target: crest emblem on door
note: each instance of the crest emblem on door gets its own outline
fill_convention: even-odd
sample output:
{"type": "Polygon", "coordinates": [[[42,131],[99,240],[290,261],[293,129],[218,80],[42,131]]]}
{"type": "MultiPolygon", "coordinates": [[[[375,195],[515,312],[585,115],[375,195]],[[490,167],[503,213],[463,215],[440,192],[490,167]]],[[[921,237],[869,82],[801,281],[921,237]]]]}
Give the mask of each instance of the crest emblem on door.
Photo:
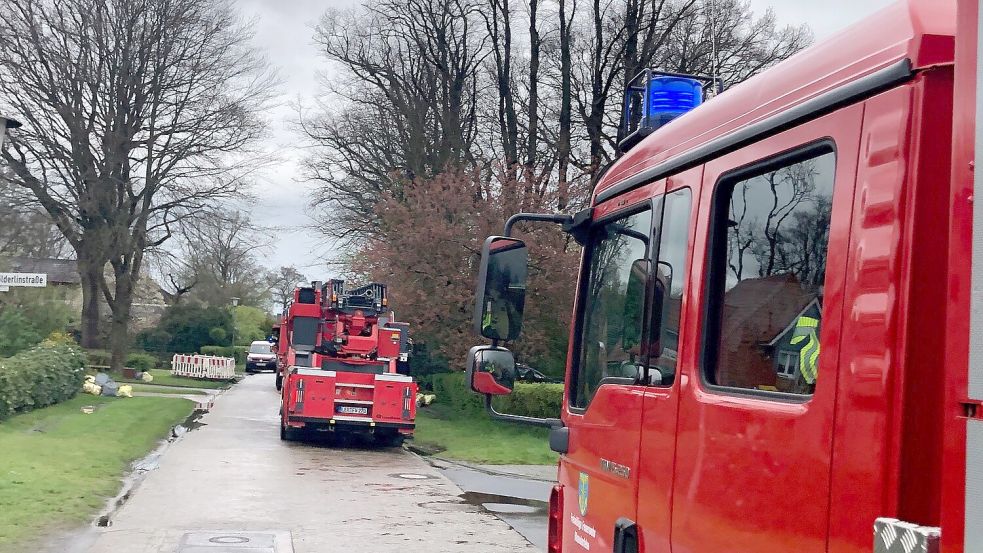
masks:
{"type": "Polygon", "coordinates": [[[578,495],[579,503],[579,508],[581,516],[585,516],[587,511],[589,494],[589,475],[582,472],[579,475],[578,495]]]}

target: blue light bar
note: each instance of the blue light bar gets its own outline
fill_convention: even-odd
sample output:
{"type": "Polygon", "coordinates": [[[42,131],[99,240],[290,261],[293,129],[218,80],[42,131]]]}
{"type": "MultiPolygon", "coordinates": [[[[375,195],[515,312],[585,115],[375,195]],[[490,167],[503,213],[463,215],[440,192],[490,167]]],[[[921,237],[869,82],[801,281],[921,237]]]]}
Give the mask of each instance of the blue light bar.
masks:
{"type": "Polygon", "coordinates": [[[660,76],[651,78],[648,84],[647,126],[653,130],[658,128],[701,105],[703,100],[703,84],[698,80],[689,78],[670,76],[660,76]]]}
{"type": "Polygon", "coordinates": [[[618,147],[621,153],[627,152],[632,147],[667,123],[700,106],[704,99],[704,91],[712,86],[717,95],[723,91],[723,84],[719,79],[692,75],[668,73],[645,69],[630,80],[625,89],[621,123],[618,138],[618,147]]]}

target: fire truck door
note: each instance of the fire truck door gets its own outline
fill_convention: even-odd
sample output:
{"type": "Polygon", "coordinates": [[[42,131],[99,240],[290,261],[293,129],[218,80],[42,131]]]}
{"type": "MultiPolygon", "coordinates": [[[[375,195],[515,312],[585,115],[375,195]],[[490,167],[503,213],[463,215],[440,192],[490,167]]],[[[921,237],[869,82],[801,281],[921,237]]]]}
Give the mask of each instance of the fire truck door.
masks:
{"type": "MultiPolygon", "coordinates": [[[[972,250],[969,334],[968,405],[980,405],[983,401],[983,213],[974,202],[972,217],[972,250]]],[[[974,417],[967,417],[965,462],[966,468],[965,527],[963,541],[966,553],[983,553],[983,517],[980,512],[980,505],[983,500],[983,416],[981,407],[975,407],[974,417]]],[[[979,86],[983,71],[983,42],[979,41],[983,26],[983,9],[977,1],[965,1],[960,4],[960,15],[959,40],[968,43],[964,47],[961,43],[957,59],[957,71],[962,60],[972,61],[975,68],[975,88],[965,87],[956,94],[975,94],[975,117],[966,119],[975,122],[975,143],[970,154],[973,160],[983,146],[983,87],[979,86]],[[964,55],[963,49],[970,50],[964,55]]],[[[978,163],[973,173],[972,198],[983,198],[983,183],[978,163]]],[[[956,549],[947,547],[945,529],[943,529],[943,546],[947,551],[956,549]]],[[[970,142],[971,138],[967,135],[963,140],[970,142]]],[[[960,98],[956,105],[963,104],[960,98]]],[[[964,157],[956,157],[962,162],[964,157]]],[[[956,172],[960,176],[966,173],[956,172]]],[[[967,215],[963,210],[962,217],[967,215]]]]}
{"type": "Polygon", "coordinates": [[[706,163],[691,265],[702,268],[687,292],[696,308],[684,322],[680,360],[679,405],[671,513],[671,546],[673,553],[826,553],[833,432],[843,298],[863,106],[851,106],[706,163]]]}
{"type": "Polygon", "coordinates": [[[692,244],[694,197],[693,190],[699,190],[703,170],[701,166],[668,179],[659,242],[655,292],[662,297],[654,299],[650,319],[652,349],[647,363],[650,375],[644,397],[640,458],[634,478],[638,480],[638,533],[646,551],[670,551],[671,498],[679,399],[678,377],[680,360],[692,358],[691,351],[696,341],[680,332],[684,319],[686,290],[690,288],[689,252],[692,244]]]}
{"type": "Polygon", "coordinates": [[[577,324],[569,379],[567,412],[564,420],[569,432],[569,449],[561,459],[558,479],[564,489],[563,552],[612,551],[615,525],[620,519],[635,520],[637,480],[632,473],[637,464],[644,387],[636,384],[644,341],[644,314],[654,212],[661,213],[661,206],[642,196],[639,201],[622,208],[610,204],[598,206],[585,250],[584,270],[578,296],[577,324]]]}

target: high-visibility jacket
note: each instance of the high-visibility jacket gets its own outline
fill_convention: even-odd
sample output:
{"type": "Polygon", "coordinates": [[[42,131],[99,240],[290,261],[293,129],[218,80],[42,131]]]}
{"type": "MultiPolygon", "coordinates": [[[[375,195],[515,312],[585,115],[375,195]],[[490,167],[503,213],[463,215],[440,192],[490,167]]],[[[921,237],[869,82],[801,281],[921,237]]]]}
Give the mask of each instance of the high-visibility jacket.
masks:
{"type": "Polygon", "coordinates": [[[809,384],[815,384],[818,376],[818,361],[820,353],[820,345],[818,336],[820,320],[812,317],[800,316],[797,321],[790,344],[795,345],[805,342],[799,352],[799,368],[804,380],[809,384]]]}

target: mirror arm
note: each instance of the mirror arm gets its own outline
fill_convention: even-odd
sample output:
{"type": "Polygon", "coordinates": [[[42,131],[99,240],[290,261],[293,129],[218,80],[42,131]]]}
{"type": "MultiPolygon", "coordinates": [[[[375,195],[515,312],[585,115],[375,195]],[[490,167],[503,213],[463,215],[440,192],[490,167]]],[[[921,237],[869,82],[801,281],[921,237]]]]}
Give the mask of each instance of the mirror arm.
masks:
{"type": "Polygon", "coordinates": [[[485,394],[485,406],[487,411],[493,419],[498,420],[511,422],[533,426],[550,428],[563,427],[563,423],[560,419],[544,418],[539,418],[515,415],[503,414],[496,411],[492,404],[492,396],[485,394]]]}
{"type": "Polygon", "coordinates": [[[503,237],[511,237],[512,228],[517,223],[521,221],[535,221],[550,222],[560,224],[567,224],[573,221],[573,216],[565,214],[520,213],[510,216],[505,225],[503,237]]]}
{"type": "Polygon", "coordinates": [[[503,237],[511,237],[513,226],[520,221],[533,221],[550,222],[562,225],[563,231],[573,236],[578,243],[582,245],[586,244],[586,233],[591,221],[592,212],[592,208],[586,208],[572,215],[564,214],[520,213],[511,216],[507,221],[504,228],[503,237]]]}

